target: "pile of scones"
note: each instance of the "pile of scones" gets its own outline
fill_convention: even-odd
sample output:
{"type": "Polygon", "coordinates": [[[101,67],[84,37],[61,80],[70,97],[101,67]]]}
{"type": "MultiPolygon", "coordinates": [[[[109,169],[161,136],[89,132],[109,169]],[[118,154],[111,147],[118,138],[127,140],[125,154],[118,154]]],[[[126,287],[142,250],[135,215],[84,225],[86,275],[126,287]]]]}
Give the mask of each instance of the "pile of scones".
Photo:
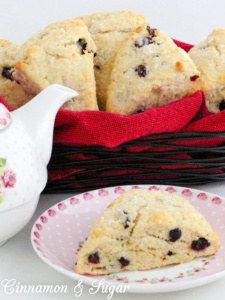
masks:
{"type": "Polygon", "coordinates": [[[159,30],[153,29],[143,16],[130,11],[113,11],[115,12],[98,13],[54,23],[35,34],[21,45],[16,45],[6,40],[0,40],[0,95],[12,109],[16,109],[23,105],[49,85],[56,83],[69,87],[77,91],[79,96],[68,101],[62,108],[74,111],[99,110],[126,115],[130,115],[142,112],[151,107],[162,106],[174,101],[191,95],[198,90],[202,90],[205,95],[207,105],[210,112],[214,113],[225,110],[225,29],[216,29],[202,42],[195,46],[187,53],[176,45],[171,39],[159,30]]]}

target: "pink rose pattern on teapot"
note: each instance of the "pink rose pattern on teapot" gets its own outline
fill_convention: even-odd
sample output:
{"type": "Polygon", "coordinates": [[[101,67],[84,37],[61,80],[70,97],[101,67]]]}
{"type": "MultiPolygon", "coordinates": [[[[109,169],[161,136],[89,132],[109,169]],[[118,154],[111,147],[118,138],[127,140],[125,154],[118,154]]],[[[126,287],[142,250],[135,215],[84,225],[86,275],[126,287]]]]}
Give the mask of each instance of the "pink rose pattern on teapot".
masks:
{"type": "Polygon", "coordinates": [[[0,158],[0,203],[2,203],[4,201],[2,191],[1,189],[3,185],[4,188],[14,188],[14,187],[16,183],[16,175],[14,171],[8,168],[6,168],[7,164],[7,163],[6,159],[2,158],[0,158]]]}

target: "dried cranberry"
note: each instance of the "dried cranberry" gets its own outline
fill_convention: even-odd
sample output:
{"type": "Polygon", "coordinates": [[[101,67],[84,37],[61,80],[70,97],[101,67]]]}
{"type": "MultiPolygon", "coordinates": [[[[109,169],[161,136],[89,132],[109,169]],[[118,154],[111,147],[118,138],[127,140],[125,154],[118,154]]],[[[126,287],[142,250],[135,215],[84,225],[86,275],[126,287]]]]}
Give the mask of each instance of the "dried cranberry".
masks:
{"type": "Polygon", "coordinates": [[[85,51],[87,47],[87,43],[85,39],[80,39],[76,42],[81,46],[82,50],[81,53],[82,55],[86,53],[83,51],[85,51]]]}
{"type": "Polygon", "coordinates": [[[203,238],[199,238],[199,239],[192,242],[191,247],[193,250],[198,251],[204,250],[206,248],[210,246],[210,244],[207,239],[203,238]]]}
{"type": "Polygon", "coordinates": [[[134,45],[135,43],[135,47],[140,48],[144,46],[144,44],[143,39],[141,44],[137,41],[135,41],[134,45]]]}
{"type": "MultiPolygon", "coordinates": [[[[95,58],[97,54],[92,51],[93,50],[88,50],[88,53],[94,53],[93,57],[94,56],[95,58]]],[[[86,49],[85,48],[85,50],[86,50],[86,49]]]]}
{"type": "MultiPolygon", "coordinates": [[[[130,222],[130,219],[127,217],[124,223],[124,228],[127,229],[129,227],[128,222],[130,222]]],[[[123,210],[123,214],[128,215],[128,212],[124,211],[123,210]]]]}
{"type": "Polygon", "coordinates": [[[124,227],[125,229],[129,228],[128,222],[130,222],[130,219],[127,217],[124,223],[124,227]]]}
{"type": "Polygon", "coordinates": [[[129,263],[129,260],[128,260],[123,257],[121,257],[121,258],[117,260],[121,263],[122,267],[122,268],[128,265],[129,265],[130,261],[129,263]]]}
{"type": "Polygon", "coordinates": [[[147,110],[145,109],[147,108],[141,108],[143,109],[139,109],[137,112],[137,114],[141,113],[147,110]]]}
{"type": "MultiPolygon", "coordinates": [[[[87,50],[87,43],[86,42],[82,44],[82,54],[85,54],[85,50],[87,50]]],[[[94,58],[97,54],[92,51],[93,50],[88,50],[88,53],[94,53],[94,58]]]]}
{"type": "Polygon", "coordinates": [[[191,76],[190,79],[192,81],[196,81],[199,77],[199,75],[193,75],[195,76],[191,76]]]}
{"type": "Polygon", "coordinates": [[[168,251],[167,255],[170,256],[174,255],[173,254],[173,252],[172,251],[168,251]]]}
{"type": "Polygon", "coordinates": [[[181,230],[178,228],[176,228],[172,230],[171,229],[169,233],[170,241],[173,242],[177,241],[181,236],[181,230]]]}
{"type": "Polygon", "coordinates": [[[149,45],[150,44],[155,43],[152,39],[151,37],[146,37],[144,40],[145,45],[149,45]]]}
{"type": "Polygon", "coordinates": [[[135,72],[141,77],[145,77],[147,75],[147,71],[145,66],[144,65],[140,65],[135,68],[135,72]]]}
{"type": "Polygon", "coordinates": [[[155,37],[155,30],[151,28],[149,27],[151,26],[147,26],[147,28],[146,28],[148,32],[151,37],[155,37]]]}
{"type": "Polygon", "coordinates": [[[224,99],[220,102],[219,107],[220,112],[221,111],[225,110],[225,100],[224,99]]]}
{"type": "Polygon", "coordinates": [[[10,67],[3,67],[2,70],[2,76],[12,81],[14,81],[12,74],[12,69],[14,68],[10,67]]]}
{"type": "Polygon", "coordinates": [[[98,264],[100,261],[99,254],[100,253],[96,252],[91,254],[88,256],[88,261],[89,263],[98,264]]]}
{"type": "Polygon", "coordinates": [[[153,42],[152,37],[145,37],[140,44],[138,41],[135,41],[135,47],[140,48],[146,45],[148,45],[154,43],[154,40],[153,42]]]}
{"type": "Polygon", "coordinates": [[[82,46],[82,54],[86,53],[83,51],[85,51],[87,47],[87,43],[84,43],[82,46]]]}

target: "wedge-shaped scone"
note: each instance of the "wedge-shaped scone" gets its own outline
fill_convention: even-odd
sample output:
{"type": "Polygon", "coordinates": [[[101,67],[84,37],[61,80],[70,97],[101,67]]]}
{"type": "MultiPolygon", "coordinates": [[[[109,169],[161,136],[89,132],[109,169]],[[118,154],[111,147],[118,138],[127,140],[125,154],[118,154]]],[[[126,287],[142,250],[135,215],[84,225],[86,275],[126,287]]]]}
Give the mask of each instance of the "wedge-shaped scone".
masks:
{"type": "Polygon", "coordinates": [[[99,219],[93,225],[91,234],[81,250],[79,251],[77,264],[75,268],[76,272],[82,274],[100,275],[129,270],[133,271],[150,269],[168,265],[186,262],[198,257],[214,254],[219,247],[219,240],[218,236],[204,218],[188,201],[176,194],[172,193],[157,191],[148,191],[139,189],[127,192],[120,196],[110,205],[99,219]]]}
{"type": "Polygon", "coordinates": [[[215,29],[206,39],[195,46],[188,52],[201,74],[197,84],[199,89],[203,91],[205,95],[207,105],[210,112],[215,113],[221,111],[225,109],[225,29],[215,29]]]}
{"type": "Polygon", "coordinates": [[[15,63],[14,68],[13,76],[29,94],[35,95],[45,88],[49,85],[55,83],[70,87],[78,92],[78,97],[68,101],[63,107],[67,109],[75,111],[92,110],[98,110],[96,98],[96,93],[94,73],[93,56],[96,51],[96,47],[85,23],[81,20],[76,20],[72,19],[52,24],[48,26],[43,30],[37,33],[21,46],[20,55],[21,53],[21,59],[15,63]]]}
{"type": "Polygon", "coordinates": [[[194,64],[187,53],[183,50],[175,45],[173,41],[159,30],[153,30],[147,25],[145,26],[128,35],[128,36],[116,55],[111,75],[111,81],[108,87],[107,96],[107,100],[106,111],[111,112],[128,115],[143,111],[150,107],[161,106],[189,95],[197,90],[196,84],[199,74],[194,64]]]}
{"type": "Polygon", "coordinates": [[[145,23],[145,16],[137,14],[131,11],[111,11],[113,12],[95,13],[89,16],[84,16],[83,18],[88,27],[97,47],[97,54],[94,60],[95,62],[95,73],[98,103],[101,110],[105,110],[106,102],[106,93],[110,78],[110,75],[114,58],[126,36],[137,28],[145,23]]]}
{"type": "Polygon", "coordinates": [[[7,40],[0,40],[0,95],[5,101],[13,110],[18,108],[28,102],[31,98],[31,96],[27,94],[21,86],[14,80],[12,76],[13,66],[16,60],[18,55],[19,45],[16,45],[7,40]]]}

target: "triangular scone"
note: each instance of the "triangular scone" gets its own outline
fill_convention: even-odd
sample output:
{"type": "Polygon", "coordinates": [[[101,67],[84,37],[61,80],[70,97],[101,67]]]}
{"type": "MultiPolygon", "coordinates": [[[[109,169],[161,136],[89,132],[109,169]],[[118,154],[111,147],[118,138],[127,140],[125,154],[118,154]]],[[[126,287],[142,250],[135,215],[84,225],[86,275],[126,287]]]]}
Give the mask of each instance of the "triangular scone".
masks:
{"type": "Polygon", "coordinates": [[[129,34],[117,53],[113,66],[111,74],[111,81],[108,87],[107,94],[107,98],[106,111],[111,112],[128,115],[143,111],[150,107],[154,107],[161,106],[174,101],[185,97],[191,94],[197,90],[196,83],[199,73],[189,56],[185,51],[175,45],[175,43],[161,31],[152,29],[147,25],[129,34]]]}
{"type": "Polygon", "coordinates": [[[95,13],[89,16],[84,16],[83,18],[88,27],[94,41],[97,47],[97,54],[94,59],[95,65],[95,72],[97,95],[100,110],[105,110],[106,102],[106,93],[107,89],[110,79],[110,75],[114,58],[126,36],[137,28],[145,23],[145,18],[143,15],[137,14],[131,11],[110,11],[112,12],[95,13]]]}
{"type": "Polygon", "coordinates": [[[98,110],[94,73],[94,68],[93,57],[96,52],[96,47],[85,23],[81,20],[76,20],[72,19],[52,24],[48,26],[43,30],[39,32],[32,37],[21,46],[21,59],[15,63],[14,68],[13,76],[23,87],[29,94],[35,95],[51,84],[57,83],[72,88],[78,92],[78,97],[68,101],[63,107],[67,109],[76,111],[91,110],[98,110]]]}
{"type": "Polygon", "coordinates": [[[0,95],[10,107],[13,110],[18,108],[28,102],[32,97],[26,93],[22,87],[13,79],[12,75],[13,65],[16,61],[19,50],[19,45],[14,44],[7,40],[0,40],[0,95]]]}
{"type": "Polygon", "coordinates": [[[75,269],[77,273],[84,274],[99,275],[108,274],[125,270],[145,270],[189,261],[195,258],[213,254],[219,247],[219,240],[218,236],[200,213],[185,199],[174,193],[163,192],[159,191],[150,191],[138,189],[127,192],[120,196],[109,206],[101,217],[94,223],[90,236],[78,254],[78,260],[75,269]]]}
{"type": "Polygon", "coordinates": [[[221,111],[225,109],[225,29],[215,29],[206,39],[195,46],[188,52],[190,56],[194,62],[201,74],[197,84],[199,89],[203,91],[205,95],[207,105],[210,112],[215,113],[221,111]]]}

